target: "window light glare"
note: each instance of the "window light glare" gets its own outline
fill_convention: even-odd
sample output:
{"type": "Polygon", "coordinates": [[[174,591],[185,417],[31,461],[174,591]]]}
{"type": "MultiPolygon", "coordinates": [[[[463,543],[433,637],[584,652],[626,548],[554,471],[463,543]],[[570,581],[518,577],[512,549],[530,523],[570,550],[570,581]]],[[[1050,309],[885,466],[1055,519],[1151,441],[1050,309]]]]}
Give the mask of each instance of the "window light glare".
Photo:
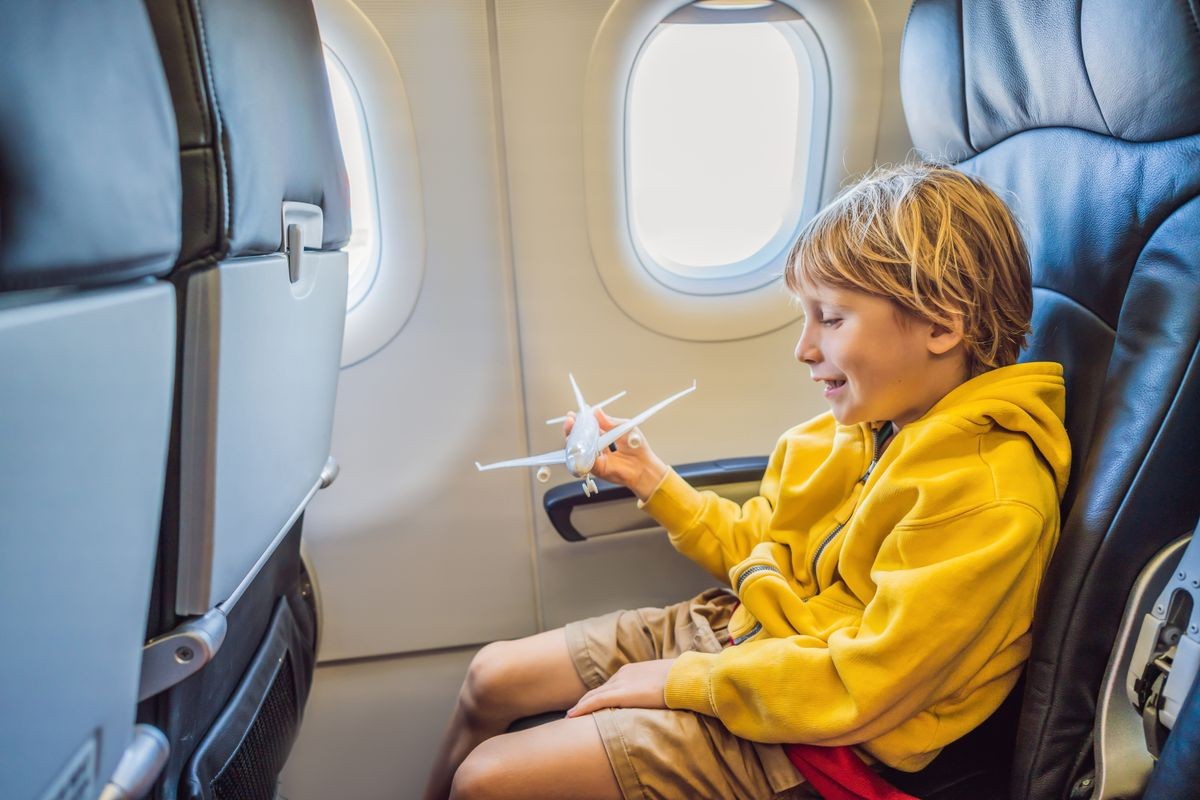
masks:
{"type": "Polygon", "coordinates": [[[812,75],[806,52],[773,23],[758,22],[709,25],[661,24],[645,45],[633,75],[628,108],[628,174],[630,217],[635,241],[661,267],[688,274],[730,275],[729,266],[739,264],[733,274],[751,271],[762,265],[748,262],[796,224],[805,181],[803,156],[808,150],[812,109],[812,75]]]}
{"type": "Polygon", "coordinates": [[[347,307],[351,308],[360,301],[369,288],[377,268],[378,254],[374,182],[364,117],[359,99],[350,77],[338,58],[326,47],[326,64],[337,128],[349,180],[352,235],[347,247],[349,267],[347,307]]]}
{"type": "Polygon", "coordinates": [[[691,5],[706,9],[711,9],[720,11],[725,10],[743,10],[767,8],[775,4],[772,0],[697,0],[691,5]]]}

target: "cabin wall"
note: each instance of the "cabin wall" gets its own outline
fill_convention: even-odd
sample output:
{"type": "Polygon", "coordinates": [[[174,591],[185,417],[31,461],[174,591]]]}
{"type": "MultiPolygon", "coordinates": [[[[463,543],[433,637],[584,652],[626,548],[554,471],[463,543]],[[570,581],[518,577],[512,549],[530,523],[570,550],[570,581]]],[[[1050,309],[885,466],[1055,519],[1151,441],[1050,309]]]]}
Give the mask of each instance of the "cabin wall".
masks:
{"type": "MultiPolygon", "coordinates": [[[[373,356],[342,370],[332,448],[342,468],[338,482],[315,498],[305,521],[305,550],[317,584],[321,617],[320,661],[303,729],[285,777],[283,794],[290,800],[417,797],[469,659],[483,642],[532,634],[588,614],[682,599],[713,580],[673,552],[660,530],[619,534],[580,544],[559,539],[540,510],[544,487],[526,469],[476,473],[472,462],[505,459],[562,446],[559,431],[542,423],[573,406],[566,372],[573,372],[591,401],[628,389],[612,412],[633,414],[697,379],[699,390],[645,424],[646,436],[666,461],[679,462],[768,453],[780,431],[826,408],[818,391],[792,357],[798,322],[746,340],[697,343],[653,333],[622,312],[600,282],[588,237],[583,160],[583,89],[589,51],[610,0],[440,0],[358,0],[358,6],[383,37],[405,83],[416,137],[425,233],[424,278],[414,311],[397,336],[373,356]]],[[[884,77],[876,160],[901,161],[911,148],[898,97],[898,57],[907,1],[872,1],[882,45],[884,77]]],[[[550,486],[568,479],[557,470],[550,486]]]]}

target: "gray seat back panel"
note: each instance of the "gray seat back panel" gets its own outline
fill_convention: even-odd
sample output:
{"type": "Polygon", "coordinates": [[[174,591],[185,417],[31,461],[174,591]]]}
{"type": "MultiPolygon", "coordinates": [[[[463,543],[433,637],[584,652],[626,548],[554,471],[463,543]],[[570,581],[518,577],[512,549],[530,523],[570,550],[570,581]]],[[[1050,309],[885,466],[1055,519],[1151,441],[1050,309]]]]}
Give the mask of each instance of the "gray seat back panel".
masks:
{"type": "Polygon", "coordinates": [[[230,598],[311,494],[329,455],[347,287],[347,255],[343,252],[305,252],[299,282],[290,284],[286,255],[280,254],[232,260],[188,277],[182,388],[180,546],[176,610],[181,615],[202,613],[230,598]]]}
{"type": "Polygon", "coordinates": [[[0,678],[0,797],[40,798],[75,756],[82,756],[83,781],[103,785],[121,757],[132,730],[160,513],[171,406],[174,353],[175,300],[173,287],[162,282],[39,297],[22,305],[20,296],[9,296],[0,310],[0,446],[5,464],[0,494],[0,678]]]}

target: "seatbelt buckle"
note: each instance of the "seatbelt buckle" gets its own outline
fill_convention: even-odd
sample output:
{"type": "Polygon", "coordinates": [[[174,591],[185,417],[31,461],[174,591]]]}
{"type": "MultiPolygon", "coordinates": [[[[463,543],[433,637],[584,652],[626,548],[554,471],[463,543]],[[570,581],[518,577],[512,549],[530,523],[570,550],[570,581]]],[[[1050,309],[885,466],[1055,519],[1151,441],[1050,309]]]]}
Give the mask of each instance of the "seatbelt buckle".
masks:
{"type": "Polygon", "coordinates": [[[1200,577],[1200,548],[1194,535],[1173,575],[1143,619],[1126,678],[1126,693],[1129,700],[1142,716],[1147,749],[1157,759],[1200,667],[1200,577]]]}

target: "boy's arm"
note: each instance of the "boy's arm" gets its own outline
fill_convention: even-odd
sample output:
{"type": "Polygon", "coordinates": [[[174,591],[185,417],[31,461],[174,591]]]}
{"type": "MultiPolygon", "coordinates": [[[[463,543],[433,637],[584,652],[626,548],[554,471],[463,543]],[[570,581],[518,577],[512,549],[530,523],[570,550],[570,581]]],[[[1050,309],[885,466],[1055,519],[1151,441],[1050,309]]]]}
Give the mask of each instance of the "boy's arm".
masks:
{"type": "MultiPolygon", "coordinates": [[[[665,693],[667,706],[717,716],[735,734],[756,741],[834,745],[861,743],[887,733],[940,700],[947,699],[985,672],[999,679],[1019,668],[1029,653],[1029,630],[1037,588],[1057,532],[1036,509],[1022,503],[996,502],[928,525],[898,528],[884,542],[871,574],[878,588],[858,624],[834,631],[827,639],[786,630],[787,618],[808,613],[801,603],[795,609],[780,608],[777,620],[758,619],[775,638],[751,641],[715,654],[690,652],[679,656],[669,672],[665,693]]],[[[991,688],[1007,690],[998,679],[991,688]]]]}
{"type": "Polygon", "coordinates": [[[780,478],[786,441],[781,438],[770,458],[757,496],[740,505],[709,491],[698,491],[668,467],[663,477],[652,490],[641,496],[639,505],[666,529],[674,546],[724,583],[729,583],[729,569],[749,555],[753,547],[763,539],[779,495],[780,478]]]}

